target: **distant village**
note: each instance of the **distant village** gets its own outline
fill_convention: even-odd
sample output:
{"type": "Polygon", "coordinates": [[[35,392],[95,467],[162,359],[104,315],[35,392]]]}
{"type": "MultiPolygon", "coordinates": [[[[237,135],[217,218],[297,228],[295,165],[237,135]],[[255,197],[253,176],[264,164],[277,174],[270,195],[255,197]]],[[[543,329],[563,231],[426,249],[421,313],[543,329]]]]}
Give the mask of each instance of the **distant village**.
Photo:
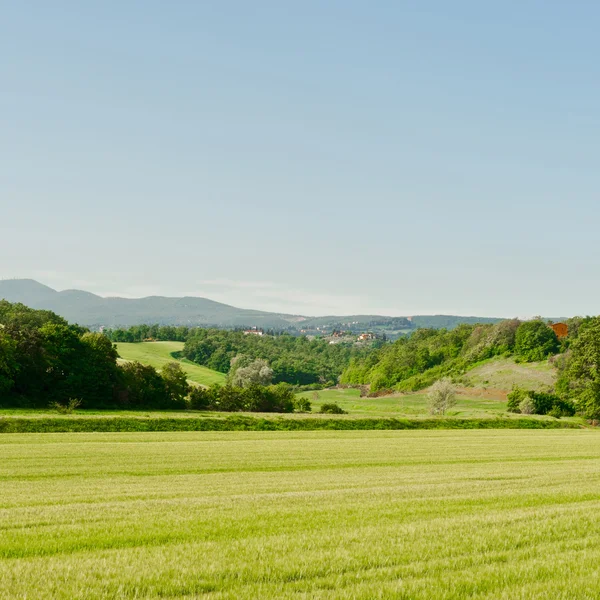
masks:
{"type": "MultiPolygon", "coordinates": [[[[329,344],[335,344],[344,342],[347,343],[353,342],[358,343],[364,343],[373,341],[377,339],[385,339],[385,335],[378,335],[372,332],[365,332],[357,334],[351,331],[337,330],[330,331],[324,328],[316,327],[316,334],[314,330],[300,330],[300,333],[308,338],[321,337],[328,340],[329,344]]],[[[244,335],[248,335],[261,336],[268,335],[263,329],[255,327],[243,330],[244,335]]]]}

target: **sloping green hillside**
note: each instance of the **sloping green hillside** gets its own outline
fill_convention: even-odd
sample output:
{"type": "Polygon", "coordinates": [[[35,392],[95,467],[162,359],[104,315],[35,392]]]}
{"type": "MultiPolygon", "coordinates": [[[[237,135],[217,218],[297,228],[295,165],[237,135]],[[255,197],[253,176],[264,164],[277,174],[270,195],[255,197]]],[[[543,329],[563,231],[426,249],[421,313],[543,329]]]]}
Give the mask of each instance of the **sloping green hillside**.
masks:
{"type": "Polygon", "coordinates": [[[226,375],[203,366],[192,363],[185,359],[179,360],[174,357],[173,353],[181,352],[184,346],[183,342],[143,342],[141,343],[116,343],[117,349],[121,358],[130,361],[135,361],[152,366],[159,370],[163,368],[166,363],[178,360],[190,381],[206,386],[211,386],[217,384],[224,384],[226,375]]]}
{"type": "Polygon", "coordinates": [[[556,380],[557,371],[546,361],[527,363],[516,363],[513,358],[496,357],[485,362],[466,373],[463,380],[473,387],[480,388],[486,387],[501,390],[510,391],[514,385],[531,390],[539,390],[553,386],[556,380]]]}

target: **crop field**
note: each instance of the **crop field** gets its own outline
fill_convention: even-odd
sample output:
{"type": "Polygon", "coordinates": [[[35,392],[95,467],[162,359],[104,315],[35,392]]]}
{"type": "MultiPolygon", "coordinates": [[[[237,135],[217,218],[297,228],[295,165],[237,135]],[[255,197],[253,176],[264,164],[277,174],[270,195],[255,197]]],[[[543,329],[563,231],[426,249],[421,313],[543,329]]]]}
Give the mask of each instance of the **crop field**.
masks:
{"type": "MultiPolygon", "coordinates": [[[[176,360],[171,353],[181,352],[184,346],[183,342],[142,342],[140,343],[116,343],[117,349],[122,359],[130,361],[137,361],[154,367],[159,370],[163,368],[165,364],[176,360]]],[[[209,386],[217,384],[224,384],[227,375],[194,363],[186,359],[178,360],[187,375],[189,380],[200,385],[209,386]]]]}
{"type": "Polygon", "coordinates": [[[0,435],[0,599],[147,598],[267,599],[272,598],[549,599],[597,599],[600,547],[600,432],[589,430],[538,431],[270,432],[0,435]]]}

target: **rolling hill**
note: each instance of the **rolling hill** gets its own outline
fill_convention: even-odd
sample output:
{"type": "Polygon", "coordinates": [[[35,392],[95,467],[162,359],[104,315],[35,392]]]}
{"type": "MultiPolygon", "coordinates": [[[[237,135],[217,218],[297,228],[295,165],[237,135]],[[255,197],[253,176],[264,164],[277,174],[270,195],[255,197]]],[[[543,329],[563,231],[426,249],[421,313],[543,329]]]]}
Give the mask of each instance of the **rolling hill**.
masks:
{"type": "Polygon", "coordinates": [[[209,387],[216,384],[224,384],[226,380],[226,375],[208,368],[177,357],[183,348],[183,342],[149,342],[145,343],[120,343],[116,344],[121,359],[127,361],[135,361],[152,366],[160,370],[169,362],[178,361],[185,372],[189,380],[198,384],[209,387]]]}
{"type": "Polygon", "coordinates": [[[391,338],[421,326],[452,328],[463,322],[495,323],[501,319],[441,315],[427,316],[397,317],[366,315],[309,317],[238,308],[201,297],[176,297],[153,296],[136,299],[116,297],[103,297],[81,290],[70,290],[58,291],[31,279],[0,280],[0,299],[22,303],[33,308],[51,310],[70,321],[92,328],[106,327],[113,328],[144,324],[154,324],[184,326],[204,326],[228,328],[249,327],[310,333],[322,333],[324,328],[330,330],[338,328],[357,332],[369,330],[385,333],[391,338]]]}

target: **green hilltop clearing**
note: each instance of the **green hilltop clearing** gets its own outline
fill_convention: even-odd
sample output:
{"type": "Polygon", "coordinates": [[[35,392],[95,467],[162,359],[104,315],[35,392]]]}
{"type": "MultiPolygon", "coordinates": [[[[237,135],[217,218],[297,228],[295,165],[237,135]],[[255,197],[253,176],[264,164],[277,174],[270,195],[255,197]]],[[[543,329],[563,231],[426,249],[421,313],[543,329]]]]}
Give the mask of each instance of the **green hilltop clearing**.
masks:
{"type": "Polygon", "coordinates": [[[568,600],[598,598],[597,568],[600,561],[600,477],[599,432],[594,430],[489,431],[137,433],[28,435],[1,435],[0,599],[140,598],[281,599],[291,598],[340,599],[404,598],[568,600]]]}
{"type": "Polygon", "coordinates": [[[184,342],[179,342],[159,341],[155,342],[129,343],[116,343],[117,350],[122,360],[137,361],[160,370],[168,363],[176,360],[181,366],[190,381],[200,385],[209,386],[225,383],[226,375],[190,361],[178,358],[178,354],[183,350],[184,342]]]}

